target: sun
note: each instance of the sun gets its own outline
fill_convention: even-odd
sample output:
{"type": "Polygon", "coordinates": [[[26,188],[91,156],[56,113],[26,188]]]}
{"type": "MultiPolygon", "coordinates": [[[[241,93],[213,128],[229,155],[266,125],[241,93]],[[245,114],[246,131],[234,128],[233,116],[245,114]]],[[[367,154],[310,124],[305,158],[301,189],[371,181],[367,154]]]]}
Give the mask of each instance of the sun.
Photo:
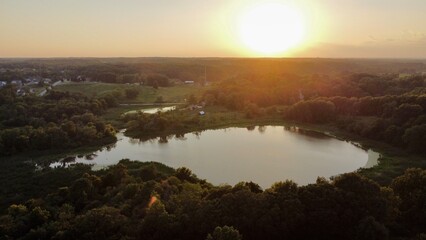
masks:
{"type": "Polygon", "coordinates": [[[276,55],[284,53],[289,50],[298,46],[303,41],[305,33],[305,27],[301,14],[295,9],[280,3],[271,3],[267,4],[262,4],[253,6],[247,9],[241,16],[239,20],[239,35],[244,45],[256,53],[264,55],[276,55]]]}

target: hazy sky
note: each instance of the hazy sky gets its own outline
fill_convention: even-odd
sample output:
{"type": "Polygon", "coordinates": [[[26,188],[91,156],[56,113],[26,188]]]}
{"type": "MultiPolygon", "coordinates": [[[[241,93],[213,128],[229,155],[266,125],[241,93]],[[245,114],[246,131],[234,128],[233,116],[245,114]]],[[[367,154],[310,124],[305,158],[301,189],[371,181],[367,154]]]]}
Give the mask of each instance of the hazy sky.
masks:
{"type": "Polygon", "coordinates": [[[188,57],[256,57],[261,55],[244,47],[238,35],[238,20],[248,6],[266,2],[278,2],[292,6],[303,16],[306,34],[304,41],[298,47],[279,55],[285,57],[387,57],[426,58],[426,0],[277,0],[265,1],[245,0],[0,0],[0,57],[109,57],[120,56],[124,57],[163,56],[188,57]]]}

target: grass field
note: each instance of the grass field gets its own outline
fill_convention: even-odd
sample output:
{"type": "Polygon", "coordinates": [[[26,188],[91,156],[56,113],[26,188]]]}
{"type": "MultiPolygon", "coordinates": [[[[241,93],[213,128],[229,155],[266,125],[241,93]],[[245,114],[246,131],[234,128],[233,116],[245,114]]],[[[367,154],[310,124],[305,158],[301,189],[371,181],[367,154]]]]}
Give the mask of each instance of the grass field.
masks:
{"type": "Polygon", "coordinates": [[[70,83],[57,86],[53,89],[60,91],[78,92],[91,97],[99,96],[106,93],[114,91],[120,91],[123,96],[120,100],[120,103],[154,103],[160,95],[162,97],[164,102],[171,102],[175,103],[182,102],[191,94],[198,95],[201,93],[202,87],[191,85],[177,85],[177,86],[155,89],[151,87],[138,85],[118,84],[88,82],[87,82],[85,83],[70,83]],[[139,96],[135,99],[126,99],[124,96],[124,90],[130,88],[139,90],[139,96]]]}

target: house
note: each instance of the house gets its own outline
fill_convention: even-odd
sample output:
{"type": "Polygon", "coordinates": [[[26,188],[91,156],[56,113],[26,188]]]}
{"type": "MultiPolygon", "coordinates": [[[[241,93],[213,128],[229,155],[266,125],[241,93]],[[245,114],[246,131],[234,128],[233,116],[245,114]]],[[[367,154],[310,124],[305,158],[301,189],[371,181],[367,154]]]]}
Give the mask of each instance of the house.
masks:
{"type": "Polygon", "coordinates": [[[199,115],[202,116],[206,115],[205,114],[205,112],[203,111],[199,111],[199,115]]]}
{"type": "Polygon", "coordinates": [[[184,81],[185,84],[194,84],[194,81],[184,81]]]}
{"type": "Polygon", "coordinates": [[[7,82],[3,81],[0,81],[0,88],[1,88],[7,85],[7,82]]]}
{"type": "Polygon", "coordinates": [[[192,105],[188,106],[188,109],[191,110],[201,109],[204,107],[202,105],[190,104],[192,105]]]}
{"type": "Polygon", "coordinates": [[[55,82],[50,86],[54,86],[53,87],[58,85],[62,83],[62,82],[63,81],[59,80],[55,82]]]}
{"type": "Polygon", "coordinates": [[[40,81],[35,78],[27,78],[26,80],[28,85],[36,85],[40,83],[40,81]]]}
{"type": "Polygon", "coordinates": [[[400,73],[399,76],[399,78],[403,78],[411,76],[411,74],[409,73],[400,73]]]}
{"type": "Polygon", "coordinates": [[[17,95],[20,96],[25,96],[25,94],[26,94],[24,89],[18,89],[16,92],[17,95]]]}
{"type": "Polygon", "coordinates": [[[12,80],[10,83],[13,85],[22,86],[22,81],[20,80],[12,80]]]}

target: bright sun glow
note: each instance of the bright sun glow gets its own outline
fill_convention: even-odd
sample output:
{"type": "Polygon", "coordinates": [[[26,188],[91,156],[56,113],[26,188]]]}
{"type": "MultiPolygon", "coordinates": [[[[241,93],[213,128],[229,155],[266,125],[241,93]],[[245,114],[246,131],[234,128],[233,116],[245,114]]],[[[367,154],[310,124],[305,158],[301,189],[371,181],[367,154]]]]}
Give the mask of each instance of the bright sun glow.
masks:
{"type": "Polygon", "coordinates": [[[253,51],[266,55],[275,55],[283,53],[299,45],[303,40],[305,33],[305,28],[302,17],[298,11],[285,5],[276,3],[266,4],[256,5],[248,9],[241,17],[239,23],[239,32],[242,42],[253,51]]]}

